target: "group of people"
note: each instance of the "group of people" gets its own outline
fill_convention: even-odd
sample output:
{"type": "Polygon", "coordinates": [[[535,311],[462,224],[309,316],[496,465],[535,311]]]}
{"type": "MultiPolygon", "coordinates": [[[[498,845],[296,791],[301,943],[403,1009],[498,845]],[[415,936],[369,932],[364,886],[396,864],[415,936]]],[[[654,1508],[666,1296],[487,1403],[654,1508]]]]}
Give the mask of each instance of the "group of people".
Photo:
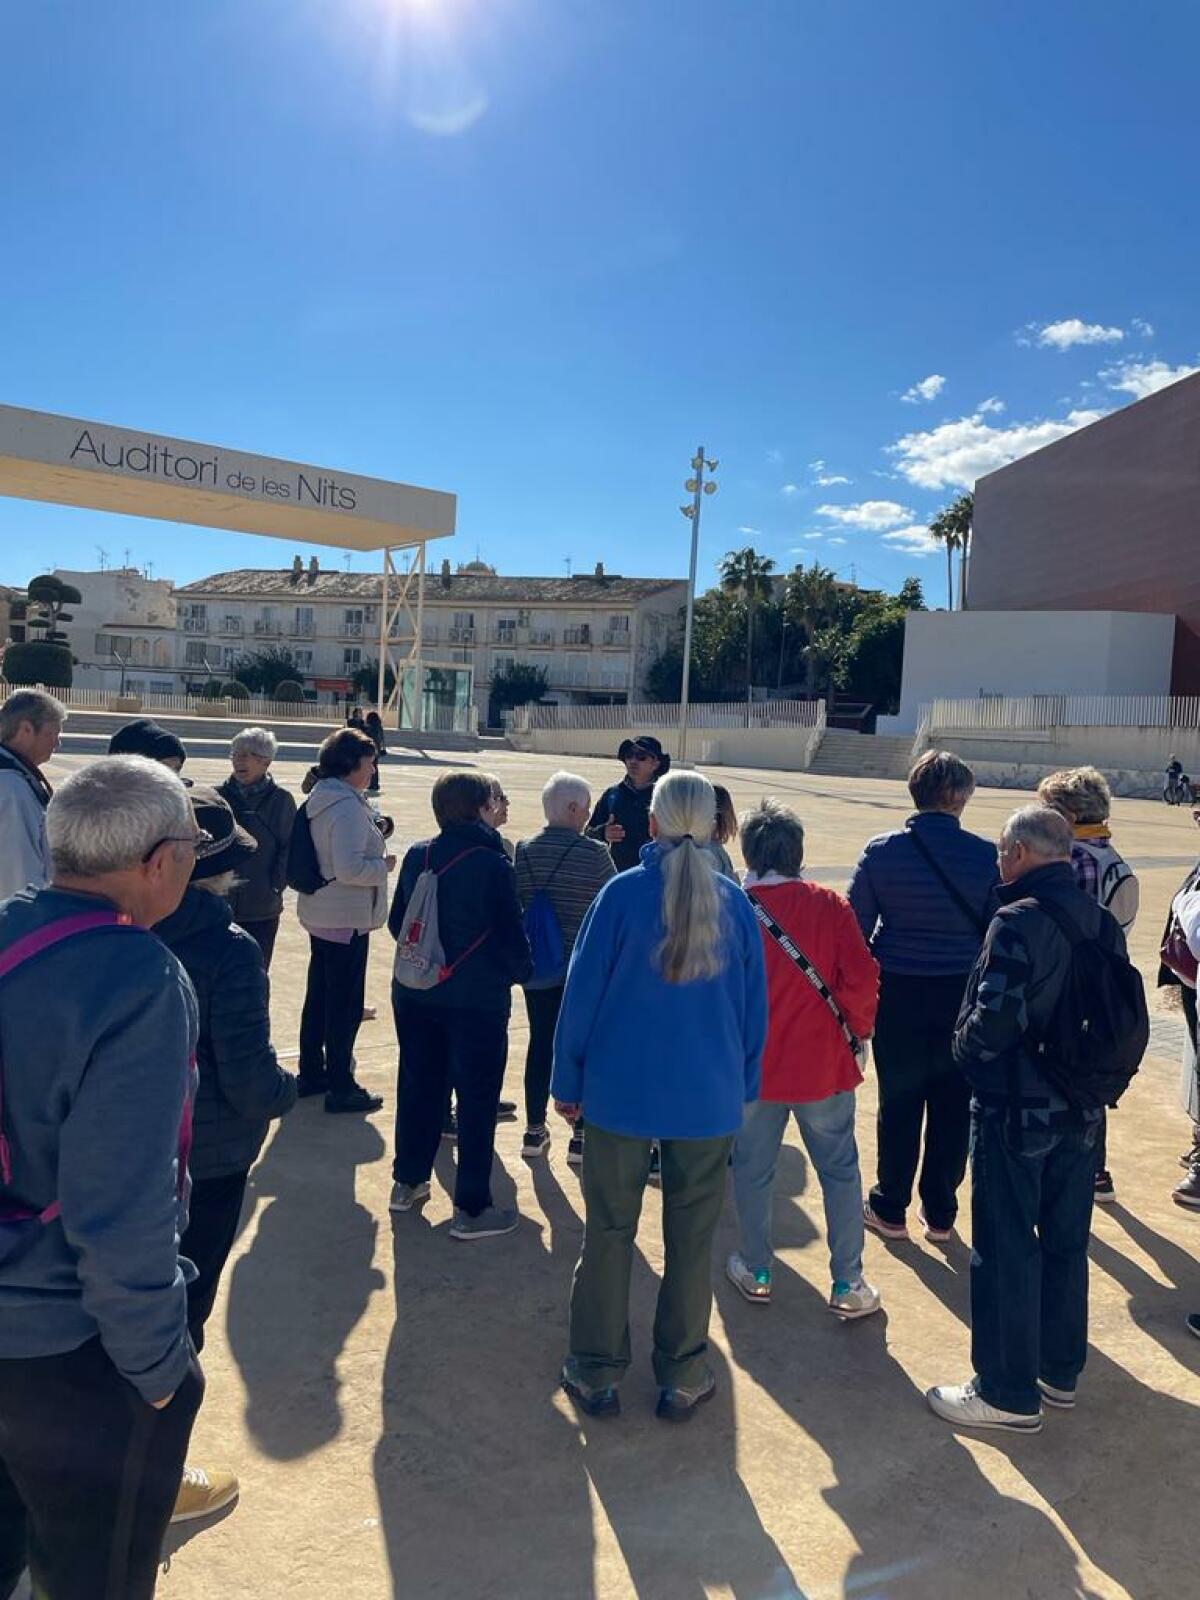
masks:
{"type": "MultiPolygon", "coordinates": [[[[91,1593],[102,1569],[114,1595],[150,1596],[167,1521],[206,1515],[237,1495],[233,1474],[187,1466],[187,1444],[204,1389],[197,1357],[237,1226],[247,1179],[271,1123],[303,1096],[322,1095],[327,1113],[371,1113],[383,1104],[354,1074],[371,934],[386,923],[395,942],[391,1001],[400,1054],[391,1207],[398,1220],[424,1203],[451,1107],[458,1148],[450,1237],[467,1243],[509,1235],[520,1221],[490,1190],[514,987],[523,988],[528,1022],[522,1155],[536,1162],[550,1149],[549,1102],[568,1125],[567,1161],[581,1167],[585,1220],[560,1383],[586,1416],[616,1415],[631,1354],[628,1307],[635,1238],[647,1183],[661,1182],[665,1263],[652,1336],[659,1416],[685,1422],[716,1390],[707,1357],[713,1239],[731,1179],[740,1236],[725,1273],[748,1303],[771,1303],[773,1186],[782,1140],[793,1116],[821,1186],[829,1245],[829,1311],[846,1322],[876,1313],[882,1294],[863,1274],[866,1230],[902,1244],[915,1183],[921,1227],[934,1244],[952,1238],[969,1152],[972,1163],[972,1378],[929,1391],[931,1409],[957,1425],[1036,1431],[1045,1405],[1072,1406],[1087,1347],[1087,1241],[1093,1201],[1115,1194],[1106,1156],[1104,1099],[1078,1094],[1055,1055],[1056,1021],[1081,985],[1082,951],[1101,950],[1133,1038],[1146,1014],[1123,938],[1137,911],[1137,881],[1110,841],[1108,786],[1094,768],[1056,774],[1005,825],[997,847],[961,826],[974,776],[952,753],[927,752],[909,774],[914,815],[864,848],[845,897],[804,878],[805,827],[792,809],[767,798],[741,819],[742,882],[725,848],[740,831],[730,797],[697,771],[677,771],[651,736],[622,743],[623,778],[593,801],[583,778],[556,772],[542,792],[545,828],[514,846],[501,834],[508,803],[496,778],[471,770],[443,772],[432,786],[433,832],[398,859],[370,795],[380,752],[368,729],[347,725],[324,740],[300,806],[271,777],[274,735],[248,728],[233,741],[230,777],[216,790],[180,778],[186,752],[174,736],[144,721],[114,736],[114,750],[52,790],[43,773],[66,714],[50,695],[27,689],[0,708],[0,1596],[27,1565],[49,1600],[91,1593]],[[297,1075],[283,1071],[272,1048],[267,974],[289,882],[310,946],[297,1075]],[[854,1127],[869,1046],[879,1082],[877,1181],[864,1196],[854,1127]]],[[[1164,980],[1181,988],[1194,1046],[1200,871],[1175,896],[1164,940],[1164,980]]],[[[1200,1136],[1176,1199],[1200,1205],[1200,1136]]]]}

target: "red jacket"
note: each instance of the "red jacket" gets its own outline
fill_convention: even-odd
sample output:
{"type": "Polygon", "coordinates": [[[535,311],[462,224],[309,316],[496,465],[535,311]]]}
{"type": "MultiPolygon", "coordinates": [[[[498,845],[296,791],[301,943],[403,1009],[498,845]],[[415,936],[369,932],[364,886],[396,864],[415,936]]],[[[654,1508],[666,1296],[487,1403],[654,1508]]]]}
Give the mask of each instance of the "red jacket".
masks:
{"type": "MultiPolygon", "coordinates": [[[[760,928],[766,957],[769,1005],[769,1032],[762,1070],[761,1099],[791,1103],[823,1100],[836,1092],[855,1089],[862,1080],[860,1069],[826,1001],[767,931],[760,928]]],[[[833,890],[801,880],[769,879],[765,882],[750,882],[748,889],[816,967],[837,1000],[853,1033],[859,1038],[873,1034],[878,1001],[879,967],[867,948],[856,917],[848,902],[833,890]]]]}

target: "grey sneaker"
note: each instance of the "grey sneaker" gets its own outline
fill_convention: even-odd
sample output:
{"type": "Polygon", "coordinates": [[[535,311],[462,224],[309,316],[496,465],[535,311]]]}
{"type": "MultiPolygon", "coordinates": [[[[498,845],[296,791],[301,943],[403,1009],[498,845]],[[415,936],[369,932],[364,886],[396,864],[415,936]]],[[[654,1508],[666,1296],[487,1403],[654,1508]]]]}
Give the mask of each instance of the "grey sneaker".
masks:
{"type": "Polygon", "coordinates": [[[753,1303],[769,1304],[771,1296],[771,1273],[769,1269],[753,1270],[739,1251],[728,1256],[726,1264],[726,1274],[728,1278],[745,1298],[753,1303]]]}
{"type": "Polygon", "coordinates": [[[620,1414],[620,1397],[616,1386],[612,1385],[596,1388],[588,1386],[580,1378],[573,1358],[568,1358],[561,1369],[560,1382],[563,1389],[585,1415],[594,1417],[615,1416],[620,1414]]]}
{"type": "Polygon", "coordinates": [[[677,1423],[689,1420],[700,1405],[710,1400],[716,1392],[716,1379],[710,1370],[705,1381],[697,1388],[687,1388],[676,1386],[661,1386],[655,1414],[660,1419],[677,1423]]]}
{"type": "Polygon", "coordinates": [[[399,1182],[394,1182],[389,1203],[389,1210],[395,1212],[407,1212],[430,1197],[431,1187],[429,1181],[411,1185],[399,1182]]]}
{"type": "Polygon", "coordinates": [[[835,1282],[832,1287],[828,1304],[830,1311],[843,1320],[850,1320],[867,1316],[877,1312],[881,1306],[881,1296],[878,1290],[863,1278],[854,1283],[835,1282]]]}
{"type": "Polygon", "coordinates": [[[449,1232],[451,1237],[463,1241],[471,1241],[509,1234],[516,1230],[519,1222],[519,1213],[514,1209],[490,1206],[475,1217],[456,1207],[449,1232]]]}
{"type": "Polygon", "coordinates": [[[927,1391],[926,1398],[931,1409],[940,1417],[954,1425],[1026,1433],[1033,1433],[1042,1430],[1043,1422],[1041,1411],[1031,1414],[1012,1413],[990,1405],[978,1392],[974,1379],[963,1384],[937,1386],[927,1391]]]}

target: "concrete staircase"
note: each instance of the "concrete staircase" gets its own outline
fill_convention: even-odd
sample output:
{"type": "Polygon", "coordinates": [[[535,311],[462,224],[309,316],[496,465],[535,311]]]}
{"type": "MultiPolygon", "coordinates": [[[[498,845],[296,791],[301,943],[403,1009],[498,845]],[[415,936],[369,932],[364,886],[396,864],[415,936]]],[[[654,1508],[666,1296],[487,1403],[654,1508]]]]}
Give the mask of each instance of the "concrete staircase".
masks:
{"type": "Polygon", "coordinates": [[[912,737],[867,735],[841,729],[827,729],[808,772],[815,775],[870,778],[904,779],[911,767],[912,737]]]}

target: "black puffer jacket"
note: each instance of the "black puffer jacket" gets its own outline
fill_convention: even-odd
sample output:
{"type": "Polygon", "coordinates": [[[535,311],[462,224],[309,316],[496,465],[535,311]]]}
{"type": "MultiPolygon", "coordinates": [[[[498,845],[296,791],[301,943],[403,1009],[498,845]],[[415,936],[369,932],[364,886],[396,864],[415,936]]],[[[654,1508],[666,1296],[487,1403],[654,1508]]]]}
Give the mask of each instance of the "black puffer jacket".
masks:
{"type": "Polygon", "coordinates": [[[193,1179],[200,1181],[249,1170],[258,1156],[271,1120],[286,1113],[296,1101],[296,1078],[280,1069],[271,1043],[267,980],[259,947],[233,920],[227,903],[214,893],[190,885],[178,909],[153,929],[186,969],[196,993],[200,1021],[197,1054],[199,1082],[194,1109],[193,1145],[189,1165],[193,1179]]]}
{"type": "Polygon", "coordinates": [[[438,929],[447,963],[462,962],[453,975],[435,987],[424,991],[403,990],[406,998],[431,1007],[510,1011],[512,985],[522,983],[531,975],[531,957],[516,889],[516,879],[499,834],[483,823],[448,826],[431,841],[412,846],[404,857],[387,924],[394,938],[398,938],[407,903],[427,862],[438,873],[438,929]]]}
{"type": "Polygon", "coordinates": [[[268,773],[261,788],[245,791],[231,776],[217,790],[228,802],[238,821],[256,839],[258,848],[238,869],[239,883],[228,897],[234,919],[239,922],[257,922],[278,918],[282,913],[289,843],[296,813],[296,804],[291,794],[276,784],[268,773]]]}
{"type": "MultiPolygon", "coordinates": [[[[605,828],[611,818],[625,829],[625,838],[608,846],[618,873],[639,865],[641,848],[649,841],[649,815],[654,785],[637,789],[627,776],[623,781],[603,791],[595,807],[586,832],[589,837],[605,842],[605,828]]],[[[662,776],[667,769],[665,764],[657,776],[662,776]]]]}

